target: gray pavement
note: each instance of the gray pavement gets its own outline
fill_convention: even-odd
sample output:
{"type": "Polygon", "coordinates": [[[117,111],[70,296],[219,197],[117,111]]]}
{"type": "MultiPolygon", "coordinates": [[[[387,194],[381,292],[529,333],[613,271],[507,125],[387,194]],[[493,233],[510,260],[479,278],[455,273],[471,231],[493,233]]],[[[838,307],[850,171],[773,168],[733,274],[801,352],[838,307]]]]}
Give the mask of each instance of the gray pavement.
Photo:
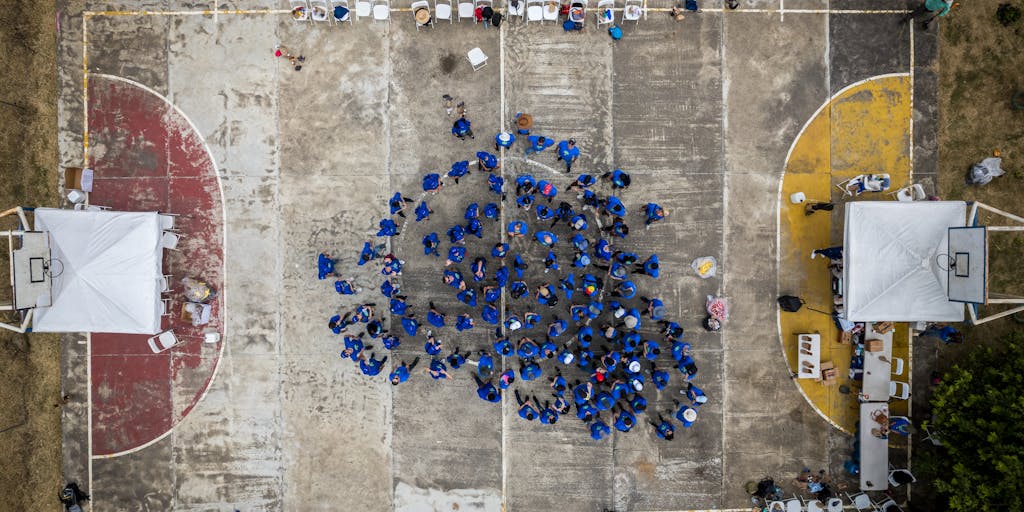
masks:
{"type": "MultiPolygon", "coordinates": [[[[909,35],[889,26],[893,15],[732,12],[705,11],[675,23],[663,12],[653,12],[616,44],[591,22],[583,34],[564,34],[558,26],[509,22],[499,31],[461,23],[416,31],[409,12],[394,12],[390,25],[366,20],[339,27],[299,24],[280,14],[93,17],[89,19],[89,71],[129,77],[165,95],[192,119],[208,143],[220,170],[227,213],[226,349],[219,373],[205,398],[168,437],[132,455],[91,461],[95,510],[491,510],[665,510],[745,507],[744,483],[771,474],[780,480],[803,467],[838,467],[844,441],[812,410],[790,381],[775,326],[777,186],[789,146],[807,119],[839,88],[874,75],[909,70],[909,35]],[[518,419],[512,397],[501,407],[479,401],[468,370],[456,371],[454,381],[434,382],[421,373],[400,387],[362,376],[354,365],[338,361],[339,341],[323,325],[331,314],[368,300],[384,306],[377,267],[355,267],[356,254],[387,212],[385,201],[397,189],[419,200],[421,176],[491,147],[493,134],[519,110],[536,117],[535,134],[576,139],[583,153],[575,170],[600,173],[620,166],[634,175],[634,185],[623,194],[635,230],[629,241],[641,255],[656,251],[662,259],[662,278],[643,282],[645,292],[663,298],[687,330],[700,370],[697,381],[711,397],[697,424],[669,443],[658,440],[647,425],[596,444],[577,420],[567,417],[552,429],[518,419]],[[353,299],[313,279],[315,255],[323,250],[340,256],[339,268],[365,289],[353,299]],[[454,141],[439,98],[446,92],[467,102],[477,139],[454,141]],[[732,317],[720,335],[699,328],[706,294],[728,296],[732,317]],[[672,215],[647,232],[635,211],[650,199],[667,207],[672,215]],[[271,56],[278,41],[308,56],[301,73],[271,56]],[[701,281],[688,267],[693,257],[718,257],[719,277],[701,281]],[[476,45],[490,57],[487,66],[474,74],[464,53],[476,45]]],[[[430,224],[407,225],[389,247],[407,261],[402,286],[423,317],[428,298],[452,317],[469,309],[438,284],[438,262],[422,256],[419,239],[430,229],[442,234],[470,201],[492,202],[483,177],[474,173],[427,200],[436,212],[430,224]]],[[[61,162],[81,159],[81,2],[61,2],[61,162]]],[[[934,38],[914,41],[923,54],[915,140],[921,173],[934,172],[935,134],[927,99],[934,89],[934,38]]],[[[82,481],[88,465],[83,407],[65,412],[65,471],[82,481]]],[[[508,182],[522,172],[569,184],[552,152],[526,161],[517,149],[508,154],[502,171],[508,182]]],[[[481,349],[492,343],[483,322],[467,334],[444,333],[445,348],[481,349]]],[[[83,346],[67,339],[67,385],[83,387],[83,346]]],[[[648,392],[652,410],[668,410],[680,384],[673,369],[673,385],[661,393],[648,392]]],[[[389,365],[422,354],[421,336],[390,353],[389,365]]],[[[543,279],[536,245],[517,241],[510,245],[533,256],[532,283],[543,279]]],[[[145,7],[160,10],[210,8],[204,3],[151,1],[145,7]]],[[[790,2],[788,8],[823,8],[825,1],[790,2]]],[[[777,9],[778,0],[758,0],[743,7],[777,9]]],[[[119,7],[113,3],[88,2],[91,11],[119,7]]],[[[241,7],[282,9],[283,1],[241,7]]],[[[485,220],[492,242],[502,227],[485,220]]],[[[474,239],[470,252],[491,249],[474,239]]],[[[509,208],[502,220],[524,216],[509,208]]],[[[544,382],[527,388],[541,395],[544,382]]]]}

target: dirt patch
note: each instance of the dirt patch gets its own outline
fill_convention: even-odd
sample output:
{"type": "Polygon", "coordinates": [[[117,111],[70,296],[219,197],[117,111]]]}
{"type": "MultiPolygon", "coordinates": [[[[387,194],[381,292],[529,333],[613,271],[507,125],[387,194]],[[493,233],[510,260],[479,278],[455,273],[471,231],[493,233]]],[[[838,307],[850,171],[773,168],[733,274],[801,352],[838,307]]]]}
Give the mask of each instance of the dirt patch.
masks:
{"type": "MultiPolygon", "coordinates": [[[[56,46],[54,3],[0,0],[0,68],[7,70],[0,82],[0,165],[3,175],[0,185],[0,210],[15,206],[56,205],[57,161],[56,46]]],[[[4,470],[0,472],[0,510],[30,510],[53,509],[61,485],[61,445],[59,341],[58,336],[37,334],[23,335],[0,329],[0,403],[0,453],[4,453],[4,470]]],[[[9,266],[0,264],[0,282],[9,282],[9,266]]],[[[9,300],[11,292],[9,288],[0,291],[0,299],[9,300]]],[[[9,229],[13,223],[5,221],[0,229],[9,229]]]]}
{"type": "Polygon", "coordinates": [[[453,53],[448,53],[440,58],[440,63],[439,65],[442,72],[447,75],[451,74],[454,70],[457,64],[457,58],[453,53]]]}

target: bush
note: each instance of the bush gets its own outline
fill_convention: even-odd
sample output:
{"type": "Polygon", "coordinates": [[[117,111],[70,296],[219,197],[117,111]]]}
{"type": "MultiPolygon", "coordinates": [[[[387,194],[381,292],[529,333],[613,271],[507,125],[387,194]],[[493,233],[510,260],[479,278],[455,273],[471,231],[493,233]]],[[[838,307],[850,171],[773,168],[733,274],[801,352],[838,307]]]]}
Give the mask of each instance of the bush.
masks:
{"type": "Polygon", "coordinates": [[[996,17],[1003,26],[1008,26],[1016,22],[1021,18],[1022,12],[1020,8],[1014,5],[1007,3],[1003,3],[998,6],[996,13],[996,17]]]}

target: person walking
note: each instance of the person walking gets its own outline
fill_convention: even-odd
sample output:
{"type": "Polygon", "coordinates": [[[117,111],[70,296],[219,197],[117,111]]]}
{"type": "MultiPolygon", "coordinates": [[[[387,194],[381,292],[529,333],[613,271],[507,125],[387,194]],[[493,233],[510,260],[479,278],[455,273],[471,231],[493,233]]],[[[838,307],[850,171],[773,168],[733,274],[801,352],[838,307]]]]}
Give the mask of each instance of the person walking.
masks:
{"type": "Polygon", "coordinates": [[[405,361],[400,361],[400,365],[390,373],[389,378],[392,384],[396,386],[401,383],[407,381],[411,372],[419,362],[420,358],[418,355],[413,361],[411,365],[404,362],[405,361]]]}
{"type": "Polygon", "coordinates": [[[558,145],[558,161],[564,161],[566,165],[566,173],[571,172],[572,164],[579,158],[580,150],[576,147],[574,138],[566,141],[561,141],[558,145]]]}
{"type": "Polygon", "coordinates": [[[943,0],[925,0],[924,2],[901,19],[901,24],[906,24],[913,19],[919,19],[924,18],[922,24],[922,29],[927,30],[930,24],[935,18],[945,16],[953,8],[959,6],[958,2],[943,0]]]}
{"type": "Polygon", "coordinates": [[[475,139],[471,127],[471,123],[464,117],[459,117],[452,126],[452,134],[459,139],[464,141],[467,136],[471,139],[475,139]]]}

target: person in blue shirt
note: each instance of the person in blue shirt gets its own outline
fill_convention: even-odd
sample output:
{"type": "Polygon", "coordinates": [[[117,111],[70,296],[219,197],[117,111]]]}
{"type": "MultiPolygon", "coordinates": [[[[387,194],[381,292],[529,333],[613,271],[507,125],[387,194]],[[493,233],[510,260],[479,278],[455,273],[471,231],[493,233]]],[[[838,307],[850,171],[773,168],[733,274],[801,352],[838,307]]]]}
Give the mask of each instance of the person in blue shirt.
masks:
{"type": "Polygon", "coordinates": [[[666,371],[657,369],[652,361],[651,373],[652,379],[658,391],[663,390],[669,384],[670,378],[670,374],[666,371]]]}
{"type": "Polygon", "coordinates": [[[514,393],[519,406],[518,415],[522,418],[528,421],[531,421],[537,418],[538,414],[536,410],[532,405],[529,396],[524,401],[521,397],[518,388],[514,393]]]}
{"type": "Polygon", "coordinates": [[[391,298],[389,306],[390,312],[394,315],[400,316],[404,316],[405,313],[408,306],[407,301],[407,297],[399,295],[391,298]]]}
{"type": "Polygon", "coordinates": [[[577,332],[576,338],[577,340],[583,348],[589,347],[593,339],[593,329],[588,326],[582,326],[577,332]]]}
{"type": "Polygon", "coordinates": [[[586,251],[589,247],[589,240],[580,233],[575,233],[570,240],[572,247],[577,251],[586,251]]]}
{"type": "Polygon", "coordinates": [[[479,359],[477,365],[477,375],[483,379],[490,379],[493,372],[494,366],[493,356],[484,351],[479,351],[479,359]]]}
{"type": "Polygon", "coordinates": [[[599,412],[590,402],[586,402],[577,405],[577,416],[581,421],[589,423],[599,412]]]}
{"type": "Polygon", "coordinates": [[[581,286],[580,291],[588,297],[593,298],[600,292],[603,285],[602,281],[590,273],[586,273],[581,276],[581,286]]]}
{"type": "MultiPolygon", "coordinates": [[[[566,187],[565,191],[568,192],[575,190],[582,195],[583,191],[596,183],[596,179],[592,176],[588,174],[580,174],[575,181],[566,187]]],[[[579,195],[578,198],[582,198],[579,195]]]]}
{"type": "Polygon", "coordinates": [[[443,282],[454,288],[461,290],[464,290],[466,287],[464,280],[460,272],[456,270],[445,270],[443,274],[443,282]]]}
{"type": "Polygon", "coordinates": [[[528,228],[525,222],[516,220],[518,221],[513,221],[508,224],[507,232],[509,236],[514,237],[521,237],[525,236],[528,232],[528,228]]]}
{"type": "Polygon", "coordinates": [[[457,224],[449,228],[447,232],[451,244],[464,243],[465,233],[464,229],[461,225],[457,224]]]}
{"type": "Polygon", "coordinates": [[[454,369],[459,369],[466,361],[464,356],[460,352],[460,348],[456,347],[452,353],[447,358],[448,364],[454,369]]]}
{"type": "Polygon", "coordinates": [[[410,373],[418,363],[420,359],[418,355],[413,361],[411,365],[401,361],[398,367],[393,370],[389,375],[389,380],[393,385],[397,385],[408,380],[410,373]]]}
{"type": "Polygon", "coordinates": [[[519,195],[516,199],[516,205],[521,208],[525,210],[529,210],[532,206],[534,202],[534,195],[530,194],[519,195]]]}
{"type": "Polygon", "coordinates": [[[549,205],[557,195],[557,187],[553,184],[545,180],[542,180],[537,183],[537,190],[539,194],[546,198],[549,205]]]}
{"type": "Polygon", "coordinates": [[[531,381],[539,378],[542,374],[542,369],[537,363],[532,360],[520,366],[520,374],[523,381],[531,381]]]}
{"type": "Polygon", "coordinates": [[[688,382],[685,392],[686,396],[690,399],[691,403],[695,408],[707,402],[708,398],[703,391],[691,382],[688,382]]]}
{"type": "Polygon", "coordinates": [[[422,242],[424,249],[424,255],[430,255],[432,254],[438,257],[440,256],[439,251],[438,253],[439,239],[437,233],[433,232],[423,237],[422,242]]]}
{"type": "Polygon", "coordinates": [[[595,257],[601,260],[606,261],[610,261],[612,257],[611,245],[609,241],[603,238],[600,238],[594,247],[594,253],[595,257]]]}
{"type": "Polygon", "coordinates": [[[371,353],[368,359],[362,355],[359,356],[359,367],[363,374],[369,376],[375,376],[381,373],[384,364],[388,358],[386,355],[382,360],[375,360],[375,353],[371,353]]]}
{"type": "Polygon", "coordinates": [[[421,203],[416,207],[415,212],[416,218],[416,222],[419,222],[429,217],[429,215],[433,213],[433,210],[428,207],[425,201],[421,201],[421,203]]]}
{"type": "Polygon", "coordinates": [[[628,395],[629,395],[631,391],[626,383],[618,379],[611,383],[610,392],[612,396],[616,401],[628,399],[628,395]]]}
{"type": "Polygon", "coordinates": [[[391,215],[398,214],[400,217],[405,218],[404,210],[408,203],[412,202],[414,200],[403,196],[400,192],[396,192],[389,201],[389,207],[391,215]]]}
{"type": "Polygon", "coordinates": [[[484,302],[491,304],[497,302],[500,297],[500,286],[486,286],[482,289],[484,296],[484,302]]]}
{"type": "Polygon", "coordinates": [[[499,196],[504,200],[504,179],[500,176],[491,173],[488,178],[488,185],[490,190],[499,196]]]}
{"type": "Polygon", "coordinates": [[[682,360],[688,353],[688,352],[691,347],[690,343],[686,342],[682,342],[677,340],[672,340],[672,356],[674,360],[678,362],[682,360]]]}
{"type": "Polygon", "coordinates": [[[409,336],[415,336],[417,332],[418,328],[420,324],[415,318],[414,313],[409,313],[401,319],[401,323],[404,329],[409,336]]]}
{"type": "Polygon", "coordinates": [[[578,381],[574,382],[573,397],[576,404],[579,405],[589,401],[593,397],[594,389],[593,384],[589,381],[581,382],[578,381]]]}
{"type": "Polygon", "coordinates": [[[605,391],[601,391],[594,397],[594,404],[598,410],[603,411],[608,410],[615,404],[615,400],[609,392],[605,391]]]}
{"type": "Polygon", "coordinates": [[[675,416],[677,420],[681,422],[684,428],[691,428],[697,417],[697,410],[687,405],[680,405],[679,400],[672,400],[678,409],[675,416]]]}
{"type": "Polygon", "coordinates": [[[529,311],[524,314],[524,318],[523,323],[525,329],[530,329],[534,327],[541,319],[541,315],[534,312],[529,311]]]}
{"type": "Polygon", "coordinates": [[[356,362],[364,349],[364,344],[360,336],[344,336],[344,348],[339,355],[344,359],[349,358],[354,362],[356,362]]]}
{"type": "Polygon", "coordinates": [[[460,291],[457,295],[457,299],[467,305],[471,307],[476,307],[477,303],[477,297],[476,293],[473,289],[467,288],[460,291]]]}
{"type": "MultiPolygon", "coordinates": [[[[551,425],[557,424],[558,419],[558,412],[550,406],[550,401],[545,401],[539,415],[540,424],[551,425]]],[[[535,395],[533,403],[540,404],[535,395]]]]}
{"type": "Polygon", "coordinates": [[[441,360],[435,358],[431,360],[429,368],[426,368],[425,371],[432,379],[437,380],[442,379],[451,380],[452,376],[448,373],[447,368],[441,360]]]}
{"type": "Polygon", "coordinates": [[[564,320],[560,319],[556,316],[554,316],[553,321],[548,326],[548,336],[551,338],[557,338],[563,334],[568,328],[568,323],[564,320]]]}
{"type": "Polygon", "coordinates": [[[645,223],[645,227],[649,228],[652,223],[662,220],[667,215],[667,211],[662,208],[661,206],[655,203],[647,203],[644,207],[643,212],[646,216],[645,223]]]}
{"type": "Polygon", "coordinates": [[[546,247],[552,247],[558,242],[558,238],[555,234],[548,231],[541,231],[535,234],[535,238],[540,244],[546,247]]]}
{"type": "Polygon", "coordinates": [[[400,338],[392,334],[385,334],[382,338],[383,346],[388,350],[393,350],[399,346],[400,346],[400,338]]]}
{"type": "Polygon", "coordinates": [[[674,322],[663,320],[659,322],[662,326],[662,332],[666,337],[666,339],[681,339],[684,333],[684,328],[678,324],[674,322]]]}
{"type": "Polygon", "coordinates": [[[478,282],[483,281],[486,277],[486,259],[482,257],[477,257],[471,266],[471,271],[473,275],[473,281],[478,282]]]}
{"type": "Polygon", "coordinates": [[[634,414],[621,405],[616,404],[616,407],[611,410],[614,415],[617,407],[619,411],[615,418],[614,427],[621,432],[628,432],[632,429],[636,422],[636,418],[634,414]]]}
{"type": "Polygon", "coordinates": [[[511,368],[501,373],[498,378],[498,385],[499,389],[504,390],[509,388],[515,381],[515,371],[511,368]]]}
{"type": "Polygon", "coordinates": [[[547,273],[551,270],[558,270],[559,266],[557,262],[557,256],[553,251],[549,251],[547,255],[544,260],[545,269],[545,273],[547,273]]]}
{"type": "Polygon", "coordinates": [[[536,299],[539,304],[546,305],[550,307],[554,307],[558,304],[558,299],[555,288],[549,284],[545,284],[537,287],[536,299]]]}
{"type": "Polygon", "coordinates": [[[516,179],[516,194],[519,195],[532,194],[536,187],[536,180],[530,175],[519,175],[516,179]]]}
{"type": "Polygon", "coordinates": [[[538,221],[545,221],[550,219],[554,217],[555,213],[552,209],[545,205],[536,205],[536,215],[538,221]]]}
{"type": "Polygon", "coordinates": [[[443,187],[443,183],[441,182],[439,174],[435,173],[430,173],[425,175],[423,179],[422,186],[424,192],[432,193],[436,193],[443,187]]]}
{"type": "Polygon", "coordinates": [[[499,219],[500,211],[499,206],[495,203],[487,203],[483,209],[483,214],[485,218],[492,219],[496,221],[499,219]]]}
{"type": "Polygon", "coordinates": [[[378,319],[374,319],[367,323],[366,331],[369,336],[374,339],[378,337],[384,332],[382,323],[378,319]]]}
{"type": "Polygon", "coordinates": [[[611,431],[607,424],[600,420],[596,418],[593,423],[590,424],[591,437],[595,440],[599,441],[610,434],[611,431]]]}
{"type": "Polygon", "coordinates": [[[659,298],[648,299],[644,297],[640,298],[647,304],[642,314],[649,316],[651,320],[657,321],[661,321],[666,313],[666,309],[663,302],[659,298]]]}
{"type": "Polygon", "coordinates": [[[659,275],[659,260],[657,254],[653,254],[645,260],[643,264],[633,270],[633,274],[640,274],[647,275],[655,279],[657,279],[659,275]]]}
{"type": "Polygon", "coordinates": [[[559,369],[556,368],[556,376],[549,379],[551,383],[550,385],[553,391],[554,396],[559,397],[563,396],[568,384],[566,380],[562,375],[559,369]]]}
{"type": "Polygon", "coordinates": [[[625,189],[630,185],[631,179],[630,175],[619,169],[616,169],[611,172],[605,173],[601,178],[611,183],[613,189],[625,189]]]}
{"type": "Polygon", "coordinates": [[[614,297],[620,297],[624,299],[630,299],[636,296],[637,288],[635,284],[632,281],[626,280],[619,283],[613,290],[611,295],[614,297]]]}
{"type": "Polygon", "coordinates": [[[499,151],[499,147],[500,148],[510,149],[515,140],[515,136],[511,133],[502,131],[498,133],[495,137],[495,151],[499,151]]]}
{"type": "Polygon", "coordinates": [[[427,354],[431,356],[435,356],[439,354],[443,348],[442,342],[432,335],[432,331],[428,330],[427,332],[426,341],[424,345],[424,350],[427,354]]]}
{"type": "Polygon", "coordinates": [[[554,145],[554,140],[546,138],[543,136],[529,136],[528,139],[530,146],[525,151],[525,155],[528,156],[531,154],[540,152],[553,145],[554,145]]]}
{"type": "Polygon", "coordinates": [[[588,225],[585,214],[580,213],[575,215],[570,218],[569,222],[570,226],[573,230],[580,231],[585,231],[588,227],[588,225]]]}
{"type": "Polygon", "coordinates": [[[451,130],[452,134],[461,140],[464,141],[467,136],[471,139],[475,139],[471,128],[471,124],[465,117],[461,117],[455,121],[451,130]]]}
{"type": "Polygon", "coordinates": [[[518,299],[524,296],[528,293],[528,287],[524,281],[514,281],[510,288],[510,294],[513,299],[518,299]]]}
{"type": "Polygon", "coordinates": [[[618,197],[611,195],[606,198],[602,206],[604,211],[617,218],[624,218],[627,212],[625,206],[618,197]]]}
{"type": "Polygon", "coordinates": [[[498,242],[492,249],[491,253],[493,258],[503,259],[507,254],[510,246],[506,243],[498,242]]]}
{"type": "Polygon", "coordinates": [[[429,310],[427,316],[428,323],[435,327],[440,328],[445,326],[446,315],[438,310],[435,305],[432,301],[429,304],[429,310]]]}
{"type": "Polygon", "coordinates": [[[630,398],[629,403],[634,413],[638,414],[644,412],[647,406],[647,402],[645,398],[638,393],[636,393],[630,398]]]}
{"type": "Polygon", "coordinates": [[[466,232],[475,236],[481,239],[483,238],[483,228],[482,224],[479,219],[474,218],[469,220],[466,227],[466,232]]]}
{"type": "Polygon", "coordinates": [[[501,392],[491,383],[489,379],[485,381],[474,375],[473,377],[478,387],[477,393],[480,398],[485,401],[495,403],[500,402],[501,398],[501,392]]]}
{"type": "Polygon", "coordinates": [[[665,420],[659,412],[658,417],[658,423],[649,420],[649,423],[656,428],[656,433],[658,437],[667,441],[673,440],[674,436],[674,426],[669,421],[665,420]]]}
{"type": "Polygon", "coordinates": [[[344,318],[340,315],[335,315],[330,318],[328,324],[329,329],[335,334],[340,334],[344,331],[346,327],[354,322],[349,321],[349,314],[347,313],[344,318]]]}
{"type": "Polygon", "coordinates": [[[335,288],[338,293],[344,295],[353,295],[358,292],[362,291],[362,289],[354,287],[354,285],[351,280],[345,279],[343,280],[337,280],[335,283],[335,288]]]}
{"type": "Polygon", "coordinates": [[[522,279],[524,270],[528,268],[528,264],[522,259],[521,255],[516,254],[513,260],[513,268],[515,272],[518,279],[522,279]]]}
{"type": "Polygon", "coordinates": [[[469,220],[473,219],[478,218],[479,214],[479,204],[474,202],[468,205],[465,210],[464,219],[469,220]]]}
{"type": "Polygon", "coordinates": [[[616,261],[626,266],[632,265],[639,259],[639,255],[637,253],[626,251],[616,251],[613,255],[616,261]]]}
{"type": "MultiPolygon", "coordinates": [[[[559,281],[559,289],[565,293],[567,299],[571,299],[573,294],[575,290],[575,278],[574,274],[570,273],[563,278],[559,281]]],[[[554,268],[557,269],[557,266],[554,268]]]]}
{"type": "Polygon", "coordinates": [[[465,313],[461,313],[455,320],[455,327],[460,333],[464,331],[468,331],[474,327],[473,317],[465,313]]]}
{"type": "Polygon", "coordinates": [[[498,324],[500,317],[500,312],[494,305],[490,304],[486,304],[483,308],[481,314],[482,319],[486,322],[493,324],[498,324]]]}
{"type": "Polygon", "coordinates": [[[695,376],[698,370],[694,360],[690,355],[685,355],[679,362],[677,366],[678,370],[686,375],[686,380],[689,381],[695,376]]]}
{"type": "Polygon", "coordinates": [[[655,361],[660,354],[660,345],[656,341],[652,340],[645,340],[642,344],[642,352],[644,356],[650,361],[655,361]]]}
{"type": "Polygon", "coordinates": [[[945,344],[958,343],[963,343],[963,336],[959,331],[950,325],[934,324],[929,324],[926,329],[919,334],[919,337],[932,337],[937,338],[945,344]]]}
{"type": "Polygon", "coordinates": [[[478,167],[481,171],[490,172],[500,165],[496,156],[484,151],[480,151],[476,153],[478,160],[478,167]]]}
{"type": "Polygon", "coordinates": [[[524,337],[520,339],[518,347],[517,354],[521,359],[534,359],[539,353],[539,348],[533,340],[527,337],[524,337]]]}
{"type": "Polygon", "coordinates": [[[639,333],[635,332],[630,332],[623,337],[623,348],[626,352],[631,353],[635,352],[639,346],[641,342],[641,337],[639,333]]]}
{"type": "Polygon", "coordinates": [[[466,175],[470,173],[468,165],[469,165],[469,161],[459,161],[453,163],[450,170],[447,174],[447,176],[452,177],[457,185],[461,177],[466,175]]]}
{"type": "Polygon", "coordinates": [[[334,272],[335,260],[331,259],[327,253],[319,253],[317,262],[318,272],[318,279],[323,281],[326,277],[335,275],[334,272]]]}
{"type": "Polygon", "coordinates": [[[574,138],[567,141],[561,141],[558,145],[558,161],[564,161],[566,165],[566,171],[567,173],[571,172],[572,165],[578,158],[580,154],[580,150],[576,147],[574,138]]]}
{"type": "Polygon", "coordinates": [[[588,308],[584,305],[575,304],[570,307],[570,315],[574,322],[580,324],[586,321],[587,317],[586,312],[588,308]]]}
{"type": "MultiPolygon", "coordinates": [[[[502,261],[500,266],[495,272],[495,277],[496,283],[498,288],[503,288],[506,286],[508,278],[508,270],[503,261],[502,261]]],[[[491,302],[498,299],[494,298],[491,302]]]]}
{"type": "Polygon", "coordinates": [[[515,352],[512,344],[507,337],[500,337],[493,345],[496,352],[500,355],[504,357],[511,356],[515,352]]]}
{"type": "Polygon", "coordinates": [[[555,357],[558,347],[555,343],[550,340],[547,340],[540,345],[540,356],[547,359],[551,359],[555,357]]]}

